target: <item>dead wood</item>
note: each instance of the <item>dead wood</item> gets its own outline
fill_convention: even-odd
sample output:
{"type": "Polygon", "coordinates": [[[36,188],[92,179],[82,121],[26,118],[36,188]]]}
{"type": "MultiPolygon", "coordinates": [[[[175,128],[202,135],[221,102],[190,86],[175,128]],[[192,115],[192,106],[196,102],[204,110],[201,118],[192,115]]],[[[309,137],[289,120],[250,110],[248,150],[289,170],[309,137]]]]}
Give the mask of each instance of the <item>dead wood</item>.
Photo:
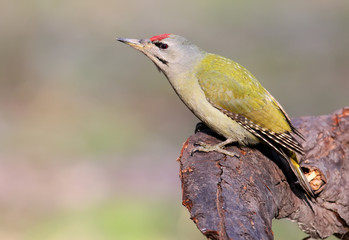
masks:
{"type": "Polygon", "coordinates": [[[191,217],[201,232],[210,239],[224,240],[229,239],[273,239],[272,224],[272,218],[287,218],[298,223],[301,229],[315,239],[325,238],[333,234],[348,240],[349,210],[349,108],[345,108],[329,115],[312,117],[300,117],[291,121],[305,137],[303,144],[306,154],[301,160],[301,165],[311,180],[311,184],[318,197],[312,201],[307,201],[292,172],[278,155],[266,146],[259,145],[255,148],[230,146],[226,149],[240,154],[240,158],[232,157],[215,152],[206,153],[198,152],[192,153],[195,144],[200,141],[210,144],[218,143],[223,140],[206,128],[202,129],[188,139],[184,145],[179,160],[183,194],[183,204],[190,211],[191,217]]]}

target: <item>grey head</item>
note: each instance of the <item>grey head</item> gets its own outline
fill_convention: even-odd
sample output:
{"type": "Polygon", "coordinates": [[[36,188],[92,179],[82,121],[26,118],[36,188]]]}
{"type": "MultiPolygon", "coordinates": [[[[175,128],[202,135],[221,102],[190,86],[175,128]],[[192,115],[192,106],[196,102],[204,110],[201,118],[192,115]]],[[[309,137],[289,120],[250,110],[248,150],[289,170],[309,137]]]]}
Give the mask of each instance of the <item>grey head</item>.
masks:
{"type": "Polygon", "coordinates": [[[207,53],[200,49],[200,48],[193,44],[183,37],[177,35],[171,34],[163,34],[155,36],[148,39],[139,39],[117,38],[117,40],[126,44],[138,50],[144,54],[152,60],[158,68],[160,70],[168,77],[173,77],[184,72],[191,71],[195,66],[207,53]]]}

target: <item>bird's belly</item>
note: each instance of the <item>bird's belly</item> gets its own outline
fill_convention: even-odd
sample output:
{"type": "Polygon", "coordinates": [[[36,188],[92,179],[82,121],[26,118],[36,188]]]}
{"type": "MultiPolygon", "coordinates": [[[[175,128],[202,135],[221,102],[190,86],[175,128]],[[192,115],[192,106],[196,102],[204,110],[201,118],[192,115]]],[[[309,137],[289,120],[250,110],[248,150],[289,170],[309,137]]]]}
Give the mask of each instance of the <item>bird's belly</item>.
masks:
{"type": "Polygon", "coordinates": [[[192,112],[202,121],[215,132],[227,138],[231,138],[238,142],[242,145],[247,145],[256,144],[259,142],[258,138],[246,130],[235,121],[229,117],[213,106],[209,102],[196,79],[191,79],[190,81],[187,77],[185,83],[176,88],[176,85],[171,83],[174,88],[181,99],[192,112]]]}
{"type": "Polygon", "coordinates": [[[188,106],[198,118],[202,121],[214,131],[219,134],[226,138],[230,138],[236,140],[241,145],[253,145],[258,143],[260,141],[256,137],[245,129],[235,121],[214,107],[205,99],[206,103],[200,102],[194,110],[188,106]]]}

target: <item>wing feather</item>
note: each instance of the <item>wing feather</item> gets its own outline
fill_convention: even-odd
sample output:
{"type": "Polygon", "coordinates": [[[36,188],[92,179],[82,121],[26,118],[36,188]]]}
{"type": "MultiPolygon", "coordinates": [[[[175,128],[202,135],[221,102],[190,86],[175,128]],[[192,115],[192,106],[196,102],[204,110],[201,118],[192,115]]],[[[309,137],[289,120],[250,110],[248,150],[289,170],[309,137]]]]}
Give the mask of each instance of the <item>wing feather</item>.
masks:
{"type": "Polygon", "coordinates": [[[284,110],[276,100],[272,96],[257,80],[249,71],[237,63],[225,58],[214,55],[208,55],[202,62],[201,67],[197,72],[197,76],[200,85],[210,103],[225,114],[237,122],[248,131],[255,135],[282,154],[282,147],[292,151],[304,154],[303,146],[291,135],[291,132],[303,137],[292,125],[289,118],[284,110]]]}

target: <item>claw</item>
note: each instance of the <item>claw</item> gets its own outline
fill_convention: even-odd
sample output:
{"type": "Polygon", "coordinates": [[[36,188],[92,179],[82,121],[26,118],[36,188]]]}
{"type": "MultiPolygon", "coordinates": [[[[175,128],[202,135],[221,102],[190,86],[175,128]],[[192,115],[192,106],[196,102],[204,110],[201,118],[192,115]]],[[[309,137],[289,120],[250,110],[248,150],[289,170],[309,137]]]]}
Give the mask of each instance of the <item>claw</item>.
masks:
{"type": "Polygon", "coordinates": [[[232,140],[228,139],[227,140],[218,144],[214,145],[209,145],[203,142],[198,142],[193,145],[196,146],[192,151],[191,153],[191,157],[195,152],[210,152],[215,151],[224,154],[228,156],[235,157],[240,157],[237,153],[228,151],[228,150],[223,149],[224,146],[232,142],[230,141],[232,140]]]}

